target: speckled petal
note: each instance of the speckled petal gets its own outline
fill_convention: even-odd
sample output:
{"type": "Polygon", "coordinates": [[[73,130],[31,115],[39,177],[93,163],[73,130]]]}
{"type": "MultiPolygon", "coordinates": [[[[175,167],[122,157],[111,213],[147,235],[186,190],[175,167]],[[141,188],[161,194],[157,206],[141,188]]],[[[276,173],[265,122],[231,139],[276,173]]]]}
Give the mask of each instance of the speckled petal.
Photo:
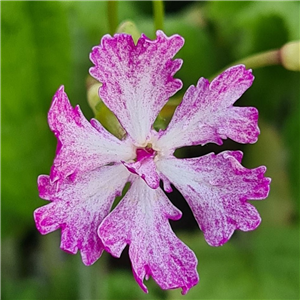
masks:
{"type": "Polygon", "coordinates": [[[172,150],[179,147],[192,145],[205,144],[211,142],[221,145],[227,137],[239,143],[255,143],[259,134],[259,129],[257,124],[258,118],[258,112],[256,108],[252,107],[237,107],[233,106],[234,102],[239,99],[244,92],[251,86],[254,78],[250,70],[246,70],[243,65],[237,65],[226,70],[211,82],[203,78],[199,79],[197,86],[190,86],[183,98],[182,103],[178,106],[170,123],[166,131],[162,131],[156,147],[172,150]]]}
{"type": "Polygon", "coordinates": [[[80,250],[84,265],[91,265],[100,257],[104,249],[103,245],[97,234],[97,230],[104,217],[106,217],[116,196],[120,195],[125,184],[131,173],[121,164],[112,166],[105,166],[99,169],[86,173],[84,176],[78,177],[72,182],[68,177],[61,183],[56,182],[51,185],[49,176],[45,175],[38,176],[38,185],[41,198],[52,201],[52,202],[35,210],[34,215],[35,222],[38,229],[42,234],[46,234],[61,228],[62,232],[61,237],[61,249],[73,254],[80,250]]]}
{"type": "Polygon", "coordinates": [[[160,182],[160,178],[156,170],[156,165],[154,161],[154,158],[156,154],[155,151],[147,149],[137,149],[137,156],[136,160],[137,161],[125,163],[127,162],[122,162],[127,168],[129,171],[140,176],[148,185],[151,188],[155,189],[159,187],[160,182]]]}
{"type": "Polygon", "coordinates": [[[121,141],[105,130],[97,120],[92,119],[91,123],[86,120],[78,106],[72,107],[62,85],[55,94],[48,115],[49,126],[54,133],[58,140],[57,152],[50,174],[50,178],[52,182],[59,180],[63,181],[68,176],[72,175],[71,179],[75,178],[78,172],[83,172],[92,170],[112,162],[119,162],[123,160],[131,159],[135,157],[135,150],[127,141],[121,141]]]}
{"type": "Polygon", "coordinates": [[[131,36],[126,34],[116,34],[112,37],[108,35],[103,37],[99,46],[94,47],[90,55],[91,60],[95,66],[90,69],[90,74],[102,83],[99,93],[102,100],[117,117],[124,128],[127,132],[138,145],[143,146],[146,141],[151,129],[151,127],[159,112],[171,96],[175,94],[182,86],[181,80],[172,77],[180,69],[182,62],[180,59],[171,60],[183,45],[184,41],[179,35],[175,35],[168,37],[161,31],[157,31],[157,38],[153,41],[142,35],[135,46],[131,36]]]}
{"type": "Polygon", "coordinates": [[[235,230],[238,229],[244,231],[254,230],[260,223],[261,220],[256,208],[247,202],[248,199],[258,200],[266,198],[269,191],[270,179],[263,176],[267,168],[263,166],[253,169],[246,169],[240,164],[242,157],[242,152],[236,151],[226,151],[216,155],[212,153],[199,158],[183,159],[171,158],[160,160],[157,164],[157,169],[165,175],[183,195],[191,208],[200,228],[204,233],[205,238],[208,243],[213,246],[219,246],[228,241],[235,230]]]}
{"type": "Polygon", "coordinates": [[[143,282],[144,278],[152,276],[162,289],[182,288],[183,295],[193,286],[198,283],[198,275],[196,270],[197,260],[193,252],[175,236],[167,219],[178,220],[181,216],[180,211],[173,206],[160,188],[155,190],[149,188],[143,180],[137,178],[133,183],[127,194],[119,204],[104,220],[99,228],[99,235],[106,249],[114,256],[119,257],[127,244],[129,244],[129,255],[131,260],[134,275],[138,283],[146,293],[147,289],[143,282]]]}

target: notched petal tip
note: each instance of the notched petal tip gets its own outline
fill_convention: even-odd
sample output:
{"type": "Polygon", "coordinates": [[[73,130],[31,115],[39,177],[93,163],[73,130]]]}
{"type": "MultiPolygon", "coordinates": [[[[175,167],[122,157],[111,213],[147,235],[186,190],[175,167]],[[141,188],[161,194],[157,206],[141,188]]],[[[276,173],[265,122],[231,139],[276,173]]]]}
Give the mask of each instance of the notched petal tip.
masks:
{"type": "Polygon", "coordinates": [[[64,96],[66,96],[65,90],[63,89],[65,89],[64,85],[61,85],[56,91],[52,99],[52,104],[56,101],[64,96]]]}
{"type": "Polygon", "coordinates": [[[239,163],[241,163],[243,156],[243,152],[239,150],[234,150],[236,151],[227,151],[221,152],[221,156],[222,154],[225,159],[230,159],[232,157],[236,159],[239,163]]]}
{"type": "Polygon", "coordinates": [[[254,76],[252,72],[252,69],[247,69],[244,64],[240,64],[228,68],[217,76],[217,77],[212,80],[210,85],[211,87],[215,87],[214,85],[219,83],[217,82],[222,81],[227,82],[229,83],[233,81],[243,82],[244,81],[251,85],[255,77],[254,76]]]}
{"type": "Polygon", "coordinates": [[[252,85],[254,78],[251,70],[246,69],[244,65],[237,65],[231,67],[227,69],[211,81],[208,89],[217,92],[217,94],[222,95],[224,101],[228,106],[231,105],[240,98],[243,93],[252,85]]]}
{"type": "Polygon", "coordinates": [[[143,292],[147,294],[149,293],[148,289],[144,283],[144,279],[148,280],[149,277],[147,273],[144,278],[140,278],[136,273],[133,267],[132,269],[133,275],[136,281],[140,287],[143,291],[143,292]]]}
{"type": "Polygon", "coordinates": [[[180,48],[184,45],[185,41],[183,37],[178,34],[173,34],[175,35],[168,36],[161,30],[157,30],[156,33],[157,38],[161,37],[161,38],[169,40],[172,40],[173,46],[180,48]]]}
{"type": "Polygon", "coordinates": [[[161,179],[163,184],[163,188],[165,192],[170,193],[173,191],[170,180],[166,177],[163,173],[159,172],[159,175],[161,179]]]}
{"type": "Polygon", "coordinates": [[[104,249],[98,252],[90,252],[90,251],[85,249],[81,249],[80,252],[81,257],[82,261],[85,266],[90,266],[94,264],[101,256],[103,252],[104,249]]]}
{"type": "MultiPolygon", "coordinates": [[[[50,181],[50,177],[47,175],[39,175],[37,179],[37,182],[40,199],[41,198],[45,200],[50,200],[49,193],[50,181]]],[[[51,191],[51,188],[50,189],[51,191]]]]}
{"type": "Polygon", "coordinates": [[[271,180],[272,182],[271,178],[263,176],[266,173],[267,169],[265,166],[261,166],[252,170],[254,171],[255,169],[257,176],[257,183],[258,181],[256,188],[252,197],[251,200],[262,200],[268,197],[270,190],[271,180]]]}
{"type": "Polygon", "coordinates": [[[40,207],[35,210],[33,214],[35,223],[38,230],[42,235],[45,235],[58,229],[60,226],[56,221],[54,216],[53,215],[53,203],[51,203],[44,206],[40,207]]]}

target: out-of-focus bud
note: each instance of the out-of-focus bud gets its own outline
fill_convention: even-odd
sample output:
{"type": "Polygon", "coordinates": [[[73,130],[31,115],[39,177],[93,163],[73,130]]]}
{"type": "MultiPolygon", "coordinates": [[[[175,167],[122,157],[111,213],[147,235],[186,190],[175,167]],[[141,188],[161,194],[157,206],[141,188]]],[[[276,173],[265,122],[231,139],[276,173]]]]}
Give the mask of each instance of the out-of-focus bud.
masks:
{"type": "Polygon", "coordinates": [[[93,111],[94,115],[96,115],[99,110],[99,106],[101,105],[101,99],[99,98],[98,91],[102,84],[90,76],[89,75],[86,82],[87,86],[87,97],[88,103],[91,108],[93,111]]]}
{"type": "Polygon", "coordinates": [[[284,45],[280,50],[280,57],[282,65],[287,69],[293,71],[300,71],[300,41],[293,41],[284,45]]]}
{"type": "Polygon", "coordinates": [[[158,131],[161,129],[166,129],[167,125],[168,125],[173,115],[176,108],[179,104],[181,102],[182,96],[181,94],[180,96],[176,96],[171,98],[162,109],[159,114],[154,123],[153,127],[158,131]]]}
{"type": "Polygon", "coordinates": [[[88,103],[91,108],[92,109],[96,119],[101,122],[101,123],[106,129],[117,137],[121,139],[125,134],[124,130],[115,116],[107,107],[99,97],[98,91],[102,84],[90,76],[89,75],[86,82],[87,84],[87,97],[88,103]]]}
{"type": "Polygon", "coordinates": [[[130,21],[127,20],[127,21],[122,22],[119,26],[116,31],[118,33],[125,33],[130,34],[133,38],[135,44],[136,44],[141,35],[141,34],[134,22],[130,21]]]}

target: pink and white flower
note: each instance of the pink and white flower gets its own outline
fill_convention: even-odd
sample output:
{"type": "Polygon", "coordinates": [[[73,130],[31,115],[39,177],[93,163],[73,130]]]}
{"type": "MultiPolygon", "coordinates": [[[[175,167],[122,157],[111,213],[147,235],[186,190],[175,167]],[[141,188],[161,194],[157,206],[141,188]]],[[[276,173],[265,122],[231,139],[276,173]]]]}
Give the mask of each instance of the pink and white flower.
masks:
{"type": "Polygon", "coordinates": [[[213,246],[220,246],[227,242],[235,230],[249,231],[256,228],[261,220],[257,211],[247,200],[261,200],[268,196],[270,179],[263,176],[267,168],[263,166],[253,169],[246,169],[241,165],[242,155],[241,151],[227,151],[217,154],[212,153],[198,158],[178,159],[173,154],[178,147],[211,143],[221,144],[226,137],[241,143],[253,143],[257,141],[259,130],[257,125],[258,113],[254,107],[238,107],[233,105],[251,85],[254,78],[251,71],[240,65],[229,68],[211,82],[201,77],[196,86],[189,87],[166,130],[154,131],[153,124],[160,111],[167,102],[182,86],[182,82],[173,76],[181,68],[182,60],[172,58],[184,44],[183,38],[178,35],[167,37],[162,31],[158,31],[156,40],[151,40],[142,35],[135,46],[131,36],[126,34],[107,35],[102,38],[100,45],[93,48],[90,57],[94,65],[90,70],[91,75],[102,83],[99,92],[100,98],[115,115],[126,132],[126,136],[121,140],[110,134],[95,118],[88,122],[78,106],[72,107],[62,86],[55,94],[48,116],[49,125],[58,140],[57,152],[49,176],[41,175],[38,179],[39,197],[52,202],[35,210],[34,215],[37,228],[43,235],[61,228],[61,249],[74,254],[80,250],[84,265],[92,265],[105,250],[118,258],[128,243],[133,273],[140,287],[147,292],[143,281],[150,276],[164,289],[182,288],[183,295],[199,281],[196,255],[173,233],[168,220],[178,220],[182,214],[169,200],[160,187],[160,179],[166,192],[172,191],[172,183],[186,199],[207,242],[213,246]],[[110,210],[116,196],[120,195],[127,181],[131,183],[129,190],[113,211],[110,210]]]}

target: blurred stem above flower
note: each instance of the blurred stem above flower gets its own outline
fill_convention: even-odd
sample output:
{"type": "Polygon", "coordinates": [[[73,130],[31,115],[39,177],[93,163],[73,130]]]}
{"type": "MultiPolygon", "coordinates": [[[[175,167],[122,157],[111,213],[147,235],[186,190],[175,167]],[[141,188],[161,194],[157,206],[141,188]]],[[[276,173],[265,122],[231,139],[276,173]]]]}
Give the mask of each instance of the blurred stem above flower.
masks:
{"type": "Polygon", "coordinates": [[[250,56],[239,61],[234,63],[234,65],[239,64],[244,64],[248,68],[256,69],[257,68],[274,65],[281,65],[288,70],[293,71],[300,71],[300,41],[292,41],[282,46],[281,48],[260,53],[250,56]]]}
{"type": "Polygon", "coordinates": [[[98,91],[102,84],[97,81],[90,76],[88,76],[86,81],[87,89],[87,97],[88,103],[92,110],[96,119],[100,121],[106,129],[110,131],[112,134],[121,139],[124,136],[125,132],[118,120],[115,116],[107,107],[102,101],[98,95],[98,91]]]}
{"type": "MultiPolygon", "coordinates": [[[[111,35],[112,35],[116,32],[124,32],[124,27],[122,31],[118,30],[118,1],[107,1],[107,10],[108,16],[109,30],[111,35]]],[[[157,0],[159,1],[152,1],[153,5],[154,25],[155,33],[158,29],[163,30],[164,16],[164,6],[163,1],[157,0]]],[[[125,31],[125,32],[130,34],[130,32],[125,31]]]]}
{"type": "MultiPolygon", "coordinates": [[[[279,49],[271,50],[252,55],[248,57],[241,59],[229,65],[231,66],[241,64],[245,65],[247,69],[255,69],[268,66],[277,65],[281,65],[288,70],[293,71],[300,71],[300,41],[293,41],[288,43],[287,43],[280,48],[279,49]]],[[[226,66],[224,70],[228,68],[230,66],[226,66]]],[[[217,75],[215,75],[210,78],[213,78],[217,75]]],[[[221,73],[220,70],[217,74],[221,73]]]]}
{"type": "Polygon", "coordinates": [[[155,26],[155,31],[160,29],[163,30],[164,14],[164,8],[163,1],[152,1],[153,5],[154,22],[155,26]]]}
{"type": "Polygon", "coordinates": [[[116,31],[118,25],[118,21],[117,2],[119,1],[107,1],[107,11],[109,28],[110,34],[113,35],[116,31]]]}

